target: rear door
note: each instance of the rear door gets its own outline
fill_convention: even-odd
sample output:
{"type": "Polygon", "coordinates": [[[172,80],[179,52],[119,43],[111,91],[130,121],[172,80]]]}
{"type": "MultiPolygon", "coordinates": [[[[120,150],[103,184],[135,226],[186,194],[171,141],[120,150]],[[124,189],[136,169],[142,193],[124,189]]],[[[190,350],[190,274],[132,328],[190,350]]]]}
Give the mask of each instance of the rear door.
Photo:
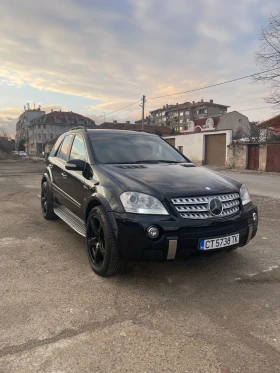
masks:
{"type": "MultiPolygon", "coordinates": [[[[66,176],[64,179],[64,191],[67,195],[66,207],[74,213],[74,214],[82,219],[84,218],[82,210],[84,195],[84,180],[83,171],[65,170],[66,176]]],[[[71,163],[71,160],[81,160],[87,163],[88,159],[85,143],[82,135],[77,134],[73,142],[68,162],[71,163]]]]}
{"type": "Polygon", "coordinates": [[[52,165],[53,185],[53,189],[55,201],[65,206],[67,205],[67,194],[65,191],[65,183],[67,176],[66,170],[65,169],[65,165],[68,160],[72,144],[74,137],[73,135],[66,135],[63,140],[53,157],[51,157],[50,161],[52,165]]]}

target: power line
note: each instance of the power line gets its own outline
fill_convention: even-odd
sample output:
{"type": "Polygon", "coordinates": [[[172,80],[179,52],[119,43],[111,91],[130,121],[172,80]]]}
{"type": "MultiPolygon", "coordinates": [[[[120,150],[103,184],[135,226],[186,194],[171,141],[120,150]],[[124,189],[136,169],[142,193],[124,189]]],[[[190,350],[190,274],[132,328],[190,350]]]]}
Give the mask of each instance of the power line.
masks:
{"type": "Polygon", "coordinates": [[[103,114],[95,118],[96,119],[100,118],[101,117],[108,116],[119,111],[126,109],[126,108],[136,104],[137,103],[143,100],[141,99],[139,100],[137,100],[137,101],[130,104],[124,107],[118,109],[114,111],[103,114]]]}
{"type": "MultiPolygon", "coordinates": [[[[166,95],[151,97],[146,98],[146,100],[158,99],[161,98],[173,96],[182,94],[189,93],[206,89],[226,84],[245,79],[255,76],[263,74],[272,71],[280,69],[278,68],[274,68],[272,69],[266,70],[261,72],[252,74],[238,78],[207,86],[190,90],[180,92],[166,95]]],[[[142,101],[142,99],[140,99],[128,105],[111,112],[105,113],[105,116],[108,116],[115,113],[125,109],[142,101]]],[[[94,118],[96,119],[103,117],[104,117],[104,113],[101,115],[94,118]]],[[[255,108],[251,109],[247,109],[241,111],[249,110],[252,110],[261,109],[259,108],[255,108]]]]}
{"type": "Polygon", "coordinates": [[[266,106],[264,107],[252,108],[246,109],[242,110],[244,109],[239,109],[239,111],[247,111],[252,110],[265,109],[263,108],[270,109],[274,107],[270,107],[266,106]]]}
{"type": "Polygon", "coordinates": [[[275,70],[277,70],[280,68],[273,68],[275,69],[271,69],[257,73],[252,74],[238,78],[223,82],[203,87],[185,91],[180,92],[171,94],[153,97],[149,97],[146,99],[152,100],[150,99],[155,99],[173,96],[188,93],[198,91],[214,87],[230,83],[241,80],[249,78],[255,76],[265,73],[275,70]]]}

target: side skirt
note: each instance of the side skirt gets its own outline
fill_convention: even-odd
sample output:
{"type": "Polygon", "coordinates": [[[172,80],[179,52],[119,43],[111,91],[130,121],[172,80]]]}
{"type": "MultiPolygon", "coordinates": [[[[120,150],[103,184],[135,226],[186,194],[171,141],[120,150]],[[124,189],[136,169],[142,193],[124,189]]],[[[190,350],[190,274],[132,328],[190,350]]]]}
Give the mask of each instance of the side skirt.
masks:
{"type": "Polygon", "coordinates": [[[54,213],[80,235],[84,237],[86,237],[86,230],[84,222],[78,217],[68,209],[62,205],[54,204],[54,213]]]}

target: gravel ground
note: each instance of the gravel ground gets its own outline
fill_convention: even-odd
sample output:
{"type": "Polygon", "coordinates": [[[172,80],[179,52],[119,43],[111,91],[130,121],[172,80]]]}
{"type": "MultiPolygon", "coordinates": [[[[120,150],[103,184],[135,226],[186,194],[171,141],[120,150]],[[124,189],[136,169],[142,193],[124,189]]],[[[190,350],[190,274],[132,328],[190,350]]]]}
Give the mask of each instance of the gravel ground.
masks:
{"type": "Polygon", "coordinates": [[[39,198],[40,174],[44,168],[43,164],[0,162],[0,311],[1,328],[0,341],[0,373],[32,372],[37,373],[148,372],[234,373],[279,372],[280,368],[280,248],[279,239],[280,199],[254,195],[253,200],[259,206],[260,224],[258,235],[247,247],[234,252],[163,263],[145,263],[133,265],[127,274],[107,279],[97,277],[91,270],[87,260],[83,239],[61,221],[46,221],[41,217],[39,198]]]}

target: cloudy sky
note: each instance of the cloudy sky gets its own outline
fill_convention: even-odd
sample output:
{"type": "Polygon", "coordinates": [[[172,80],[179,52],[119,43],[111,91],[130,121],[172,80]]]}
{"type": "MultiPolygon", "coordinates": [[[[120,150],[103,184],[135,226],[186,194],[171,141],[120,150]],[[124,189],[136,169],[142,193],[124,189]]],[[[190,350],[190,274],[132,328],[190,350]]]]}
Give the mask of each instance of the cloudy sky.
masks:
{"type": "MultiPolygon", "coordinates": [[[[16,120],[26,103],[41,105],[42,109],[58,108],[75,111],[94,118],[99,125],[104,119],[103,113],[107,113],[140,99],[143,94],[152,97],[184,91],[232,79],[259,71],[256,65],[254,56],[259,44],[258,37],[261,27],[266,25],[270,14],[277,10],[278,0],[102,0],[36,0],[0,0],[0,126],[5,127],[9,134],[13,134],[16,120]]],[[[231,106],[230,110],[237,110],[249,116],[250,120],[262,120],[275,114],[263,101],[270,87],[252,85],[251,80],[243,80],[238,82],[197,92],[148,101],[146,113],[164,104],[205,99],[231,106]]],[[[106,120],[133,120],[141,118],[141,109],[137,104],[110,116],[106,115],[106,120]]]]}

